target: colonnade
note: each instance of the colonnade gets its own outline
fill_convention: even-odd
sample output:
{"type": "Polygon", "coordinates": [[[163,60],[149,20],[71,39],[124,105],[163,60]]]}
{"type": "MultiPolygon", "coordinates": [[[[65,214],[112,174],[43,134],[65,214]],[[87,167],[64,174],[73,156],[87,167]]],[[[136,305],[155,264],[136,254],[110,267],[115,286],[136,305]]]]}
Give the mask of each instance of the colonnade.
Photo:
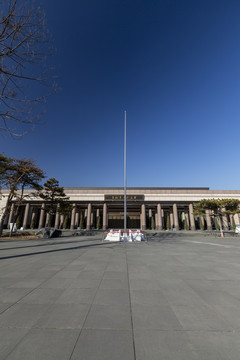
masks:
{"type": "MultiPolygon", "coordinates": [[[[187,225],[187,229],[196,230],[196,218],[193,214],[193,204],[180,204],[174,203],[170,205],[158,203],[151,204],[147,203],[139,204],[140,210],[140,226],[141,230],[147,230],[147,219],[154,218],[155,228],[157,230],[167,230],[166,217],[166,213],[169,221],[169,228],[179,230],[180,226],[179,222],[180,214],[184,216],[184,220],[187,225]]],[[[80,213],[84,211],[84,217],[86,220],[86,229],[89,230],[93,227],[94,217],[97,219],[101,217],[101,228],[105,231],[108,227],[108,214],[109,208],[113,208],[115,205],[104,202],[103,204],[93,204],[89,202],[88,204],[81,204],[73,203],[72,210],[70,216],[70,229],[75,229],[79,227],[80,213]]],[[[34,223],[36,228],[41,228],[47,226],[49,218],[49,215],[46,208],[46,203],[38,204],[32,204],[28,201],[24,208],[21,226],[24,229],[30,227],[30,224],[34,223]]],[[[205,229],[212,230],[212,222],[210,210],[206,210],[204,217],[200,216],[198,220],[201,224],[206,224],[205,229]]],[[[62,229],[64,221],[64,215],[61,215],[58,210],[59,208],[57,205],[53,227],[62,229]]],[[[10,223],[13,221],[14,207],[12,203],[8,218],[5,221],[5,225],[9,227],[10,223]]],[[[223,229],[228,230],[228,220],[226,216],[222,217],[223,229]]],[[[231,224],[234,223],[233,216],[230,216],[230,220],[231,224]]],[[[237,216],[235,223],[239,223],[239,217],[237,216]]],[[[127,211],[131,212],[131,206],[130,204],[127,211]]]]}

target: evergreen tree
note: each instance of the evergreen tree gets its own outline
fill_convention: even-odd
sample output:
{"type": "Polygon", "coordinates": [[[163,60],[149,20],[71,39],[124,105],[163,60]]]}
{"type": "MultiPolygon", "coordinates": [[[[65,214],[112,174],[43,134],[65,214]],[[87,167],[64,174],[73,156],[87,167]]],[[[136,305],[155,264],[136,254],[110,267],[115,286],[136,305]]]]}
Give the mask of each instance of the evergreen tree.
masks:
{"type": "Polygon", "coordinates": [[[206,210],[210,210],[212,215],[219,220],[217,223],[215,221],[215,226],[220,229],[221,237],[224,237],[223,233],[222,226],[220,219],[221,216],[226,215],[233,215],[239,212],[239,207],[240,201],[236,199],[204,199],[199,202],[194,204],[194,214],[197,215],[203,215],[204,217],[206,210]]]}

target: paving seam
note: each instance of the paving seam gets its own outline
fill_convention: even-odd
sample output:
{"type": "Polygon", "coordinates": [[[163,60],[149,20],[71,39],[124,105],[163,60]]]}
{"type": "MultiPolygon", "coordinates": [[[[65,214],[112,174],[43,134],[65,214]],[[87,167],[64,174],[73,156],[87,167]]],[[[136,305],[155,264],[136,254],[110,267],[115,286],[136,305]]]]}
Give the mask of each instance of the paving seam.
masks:
{"type": "Polygon", "coordinates": [[[130,284],[129,276],[128,261],[127,249],[127,245],[128,244],[124,243],[125,251],[126,260],[127,270],[128,285],[129,293],[129,298],[130,310],[131,322],[132,334],[133,346],[134,360],[136,360],[136,351],[135,342],[134,331],[133,322],[132,305],[131,299],[130,284]]]}

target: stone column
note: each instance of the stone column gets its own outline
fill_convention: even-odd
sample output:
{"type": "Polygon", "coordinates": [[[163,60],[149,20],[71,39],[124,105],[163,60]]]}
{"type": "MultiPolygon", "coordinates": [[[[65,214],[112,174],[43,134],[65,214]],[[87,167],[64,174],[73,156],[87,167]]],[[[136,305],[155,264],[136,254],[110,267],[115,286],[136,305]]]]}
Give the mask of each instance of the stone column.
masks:
{"type": "Polygon", "coordinates": [[[76,212],[75,221],[75,228],[78,228],[79,226],[79,211],[76,212]]]}
{"type": "Polygon", "coordinates": [[[10,224],[12,221],[14,210],[14,204],[12,203],[9,216],[8,221],[8,229],[10,226],[10,224]]]}
{"type": "Polygon", "coordinates": [[[33,208],[31,216],[31,220],[30,227],[34,229],[36,224],[35,225],[36,219],[36,208],[33,208]]]}
{"type": "Polygon", "coordinates": [[[210,210],[205,210],[206,215],[207,229],[208,230],[212,230],[211,220],[210,215],[210,210]]]}
{"type": "Polygon", "coordinates": [[[238,214],[234,214],[233,217],[234,217],[235,225],[238,225],[239,223],[239,218],[238,214]]]}
{"type": "Polygon", "coordinates": [[[170,228],[172,229],[174,224],[173,219],[174,221],[173,217],[173,213],[171,209],[170,210],[170,228]]]}
{"type": "Polygon", "coordinates": [[[59,210],[60,205],[58,203],[57,205],[56,214],[55,218],[55,222],[54,226],[57,230],[59,227],[59,221],[60,217],[59,210]]]}
{"type": "Polygon", "coordinates": [[[155,214],[155,229],[157,229],[159,225],[158,224],[158,220],[157,211],[155,214]]]}
{"type": "Polygon", "coordinates": [[[156,220],[157,226],[157,230],[162,230],[163,226],[162,225],[162,213],[161,206],[159,203],[157,206],[157,222],[156,220]]]}
{"type": "Polygon", "coordinates": [[[173,210],[174,222],[174,226],[176,230],[179,230],[179,223],[178,216],[177,205],[175,202],[173,205],[173,210]]]}
{"type": "Polygon", "coordinates": [[[23,224],[23,229],[26,229],[27,225],[28,217],[29,213],[29,209],[30,205],[28,202],[25,207],[24,217],[23,224]]]}
{"type": "Polygon", "coordinates": [[[141,230],[146,230],[146,211],[145,204],[142,204],[141,207],[141,230]]]}
{"type": "MultiPolygon", "coordinates": [[[[223,224],[223,228],[225,231],[228,230],[228,220],[226,215],[223,215],[222,218],[223,224]]],[[[226,211],[226,208],[222,208],[223,211],[226,211]]]]}
{"type": "Polygon", "coordinates": [[[96,217],[98,218],[100,215],[100,211],[99,207],[96,211],[96,217]]]}
{"type": "Polygon", "coordinates": [[[194,231],[196,230],[195,223],[195,221],[193,213],[193,204],[189,204],[189,214],[190,220],[191,230],[194,231]]]}
{"type": "Polygon", "coordinates": [[[88,204],[87,215],[87,224],[86,229],[89,230],[91,229],[91,203],[88,204]]]}
{"type": "Polygon", "coordinates": [[[44,227],[44,223],[45,211],[45,203],[42,203],[41,208],[40,214],[39,225],[38,227],[39,229],[44,227]]]}
{"type": "Polygon", "coordinates": [[[189,216],[188,212],[185,212],[185,218],[188,226],[188,230],[190,227],[189,220],[189,216]]]}
{"type": "Polygon", "coordinates": [[[107,205],[105,202],[103,205],[103,230],[106,230],[108,226],[107,215],[107,205]]]}
{"type": "Polygon", "coordinates": [[[71,216],[71,222],[70,229],[73,230],[74,230],[75,226],[75,221],[76,209],[76,205],[74,202],[72,211],[71,216]]]}
{"type": "Polygon", "coordinates": [[[201,223],[204,231],[204,224],[205,226],[204,221],[204,217],[202,215],[198,218],[200,218],[200,230],[201,228],[201,223]]]}

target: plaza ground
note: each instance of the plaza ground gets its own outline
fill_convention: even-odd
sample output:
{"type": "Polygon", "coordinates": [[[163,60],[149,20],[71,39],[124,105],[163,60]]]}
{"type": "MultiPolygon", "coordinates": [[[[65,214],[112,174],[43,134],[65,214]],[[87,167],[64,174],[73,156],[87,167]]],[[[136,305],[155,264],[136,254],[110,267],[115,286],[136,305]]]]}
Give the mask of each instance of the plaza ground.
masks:
{"type": "Polygon", "coordinates": [[[240,238],[231,237],[223,239],[199,235],[189,236],[167,233],[159,237],[149,238],[149,242],[133,243],[111,243],[102,241],[101,235],[41,240],[0,241],[0,359],[49,360],[99,360],[157,360],[161,359],[178,360],[212,359],[221,360],[239,360],[240,346],[240,238]]]}

